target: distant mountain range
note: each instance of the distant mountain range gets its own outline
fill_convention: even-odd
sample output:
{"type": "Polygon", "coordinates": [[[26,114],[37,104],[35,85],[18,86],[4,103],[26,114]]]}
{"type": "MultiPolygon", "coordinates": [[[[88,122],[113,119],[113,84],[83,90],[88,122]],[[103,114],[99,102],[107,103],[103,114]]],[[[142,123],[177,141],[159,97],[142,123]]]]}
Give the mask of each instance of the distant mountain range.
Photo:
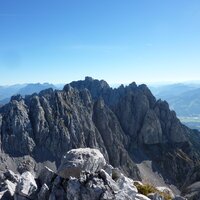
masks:
{"type": "Polygon", "coordinates": [[[174,84],[159,86],[150,86],[150,88],[152,92],[156,97],[158,99],[166,100],[169,104],[170,108],[176,112],[178,117],[182,120],[181,121],[187,125],[192,128],[196,128],[200,129],[200,84],[198,83],[177,83],[179,84],[174,84]]]}
{"type": "Polygon", "coordinates": [[[34,93],[38,93],[43,90],[46,89],[50,88],[55,89],[62,89],[64,84],[52,85],[54,84],[46,83],[31,83],[29,84],[19,84],[8,86],[0,86],[0,105],[3,105],[9,102],[11,97],[12,96],[18,94],[23,95],[21,96],[30,95],[34,93]]]}

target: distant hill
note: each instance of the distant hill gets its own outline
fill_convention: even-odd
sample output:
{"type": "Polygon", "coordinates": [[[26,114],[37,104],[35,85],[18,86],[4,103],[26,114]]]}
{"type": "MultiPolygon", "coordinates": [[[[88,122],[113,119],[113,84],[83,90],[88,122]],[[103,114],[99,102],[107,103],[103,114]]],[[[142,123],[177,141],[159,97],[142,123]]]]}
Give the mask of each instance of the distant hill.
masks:
{"type": "Polygon", "coordinates": [[[28,84],[15,84],[17,85],[5,86],[0,86],[0,100],[7,98],[11,96],[17,92],[17,91],[23,87],[24,87],[28,84]]]}
{"type": "Polygon", "coordinates": [[[182,94],[186,92],[194,90],[198,88],[200,88],[200,85],[198,84],[192,84],[176,83],[178,84],[173,84],[158,86],[150,86],[150,88],[153,94],[156,95],[157,98],[160,98],[164,100],[170,99],[174,97],[177,97],[182,94]]]}
{"type": "Polygon", "coordinates": [[[200,115],[200,88],[196,88],[198,89],[192,89],[194,90],[187,91],[177,96],[176,96],[169,98],[168,99],[169,102],[172,109],[176,110],[177,114],[180,116],[196,116],[200,115]]]}
{"type": "Polygon", "coordinates": [[[200,85],[198,84],[189,84],[177,83],[179,84],[163,85],[165,86],[150,87],[150,88],[152,92],[156,97],[158,99],[166,100],[169,104],[171,109],[175,110],[178,116],[193,116],[200,115],[200,85]]]}
{"type": "Polygon", "coordinates": [[[169,104],[170,108],[176,112],[180,120],[185,124],[192,128],[196,128],[200,129],[200,84],[190,84],[180,83],[178,84],[174,84],[154,87],[150,87],[150,88],[152,92],[156,97],[158,99],[166,100],[169,104]]]}
{"type": "Polygon", "coordinates": [[[55,89],[62,89],[64,84],[53,85],[53,84],[46,83],[40,84],[42,83],[31,83],[29,84],[19,84],[8,86],[0,86],[0,105],[3,105],[9,102],[11,96],[18,94],[23,95],[21,96],[29,95],[34,93],[38,93],[43,90],[46,89],[50,88],[55,89]]]}
{"type": "Polygon", "coordinates": [[[55,89],[57,88],[52,84],[46,83],[40,84],[42,83],[38,83],[34,84],[29,84],[24,87],[23,87],[17,92],[23,96],[25,95],[29,95],[34,93],[38,93],[42,90],[50,88],[55,89]]]}

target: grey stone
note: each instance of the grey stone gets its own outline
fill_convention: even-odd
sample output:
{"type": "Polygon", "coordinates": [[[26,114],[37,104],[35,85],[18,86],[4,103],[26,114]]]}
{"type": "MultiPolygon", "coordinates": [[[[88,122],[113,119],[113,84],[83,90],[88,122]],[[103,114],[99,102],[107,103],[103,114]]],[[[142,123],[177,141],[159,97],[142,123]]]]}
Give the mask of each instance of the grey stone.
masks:
{"type": "Polygon", "coordinates": [[[63,158],[60,166],[57,173],[58,173],[58,175],[64,178],[69,178],[70,176],[79,178],[82,171],[93,173],[100,170],[101,169],[105,166],[106,162],[103,156],[100,152],[100,151],[96,149],[85,148],[82,148],[78,149],[73,149],[68,152],[67,153],[63,158]]]}
{"type": "Polygon", "coordinates": [[[31,173],[27,171],[28,172],[24,172],[21,176],[16,188],[16,193],[22,196],[27,197],[31,196],[37,189],[37,185],[32,174],[31,173]]]}
{"type": "Polygon", "coordinates": [[[16,189],[17,184],[12,182],[8,180],[6,180],[5,183],[8,189],[8,193],[9,192],[11,196],[14,196],[16,189]]]}
{"type": "Polygon", "coordinates": [[[100,176],[109,187],[112,188],[113,191],[116,192],[120,189],[119,188],[117,184],[107,172],[102,169],[99,171],[99,174],[100,176]]]}
{"type": "Polygon", "coordinates": [[[122,174],[121,174],[120,178],[118,178],[116,182],[119,188],[119,190],[122,190],[123,191],[131,197],[131,196],[134,197],[135,197],[135,195],[138,191],[136,187],[135,188],[133,180],[127,177],[122,174]]]}

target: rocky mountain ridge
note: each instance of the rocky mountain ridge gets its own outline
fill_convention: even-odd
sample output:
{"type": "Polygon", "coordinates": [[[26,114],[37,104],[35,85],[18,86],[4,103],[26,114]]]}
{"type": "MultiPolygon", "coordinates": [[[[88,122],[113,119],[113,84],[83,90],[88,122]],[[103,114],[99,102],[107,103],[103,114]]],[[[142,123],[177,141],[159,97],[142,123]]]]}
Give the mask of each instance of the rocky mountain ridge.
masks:
{"type": "MultiPolygon", "coordinates": [[[[185,176],[199,161],[199,144],[198,140],[192,141],[193,131],[180,123],[176,116],[175,112],[171,111],[167,103],[156,99],[145,85],[136,86],[135,82],[126,87],[121,86],[117,89],[113,89],[104,81],[95,80],[87,76],[84,81],[73,82],[65,86],[63,90],[58,90],[48,89],[36,94],[30,95],[23,98],[20,95],[12,97],[10,102],[4,106],[0,108],[0,144],[2,165],[0,170],[5,171],[6,165],[15,166],[15,170],[29,168],[39,174],[40,168],[38,163],[55,162],[54,166],[59,164],[62,155],[71,149],[83,147],[98,148],[103,154],[107,162],[111,164],[115,167],[119,167],[124,173],[135,179],[140,180],[141,178],[140,170],[137,164],[141,163],[146,160],[151,160],[152,164],[152,171],[161,175],[168,184],[173,184],[180,188],[184,184],[185,176]],[[23,160],[24,156],[28,157],[26,158],[22,167],[19,159],[23,160]]],[[[200,138],[197,133],[195,137],[200,138]]]]}

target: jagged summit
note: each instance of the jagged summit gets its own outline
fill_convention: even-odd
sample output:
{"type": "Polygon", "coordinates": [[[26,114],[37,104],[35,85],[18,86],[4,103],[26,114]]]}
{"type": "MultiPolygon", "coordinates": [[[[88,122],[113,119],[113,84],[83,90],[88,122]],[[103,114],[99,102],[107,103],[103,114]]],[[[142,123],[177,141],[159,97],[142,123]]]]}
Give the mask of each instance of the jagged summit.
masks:
{"type": "Polygon", "coordinates": [[[107,93],[105,92],[111,90],[111,89],[107,82],[103,80],[100,80],[100,81],[96,79],[94,79],[90,77],[85,77],[85,80],[79,81],[74,81],[70,83],[71,86],[75,88],[79,88],[77,89],[82,90],[86,88],[92,93],[93,97],[93,98],[97,98],[103,93],[107,93]]]}
{"type": "MultiPolygon", "coordinates": [[[[152,163],[148,167],[151,173],[158,173],[166,181],[179,187],[185,182],[185,176],[196,163],[200,157],[199,156],[198,140],[192,140],[193,131],[182,125],[176,117],[175,112],[171,111],[167,103],[160,100],[158,102],[146,85],[137,85],[133,83],[127,86],[122,86],[116,89],[112,89],[104,80],[100,81],[87,77],[82,81],[77,81],[66,85],[63,90],[55,90],[50,89],[22,98],[13,97],[9,104],[3,106],[0,110],[0,142],[1,156],[6,155],[0,170],[5,170],[5,165],[9,164],[16,170],[21,169],[20,163],[26,155],[27,160],[25,167],[29,162],[37,174],[40,170],[40,165],[48,161],[52,165],[54,161],[58,167],[62,155],[71,149],[83,147],[98,148],[103,154],[106,160],[115,167],[119,167],[124,173],[136,179],[144,179],[141,165],[145,164],[147,160],[152,163]],[[10,158],[15,159],[14,163],[10,158]]],[[[194,136],[198,138],[198,133],[194,136]]]]}

